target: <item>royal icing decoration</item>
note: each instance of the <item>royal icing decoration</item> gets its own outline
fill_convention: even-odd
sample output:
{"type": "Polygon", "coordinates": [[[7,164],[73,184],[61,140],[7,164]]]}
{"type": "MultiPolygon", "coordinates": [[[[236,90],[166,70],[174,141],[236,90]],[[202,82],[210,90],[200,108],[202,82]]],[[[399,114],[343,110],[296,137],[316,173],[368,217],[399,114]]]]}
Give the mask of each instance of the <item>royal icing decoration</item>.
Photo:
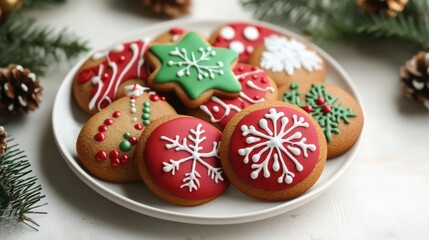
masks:
{"type": "Polygon", "coordinates": [[[288,38],[275,35],[271,35],[270,37],[265,38],[264,42],[265,50],[262,54],[260,65],[262,68],[270,70],[274,72],[280,72],[285,71],[289,75],[294,74],[295,70],[304,68],[307,71],[321,70],[322,68],[323,61],[314,51],[308,50],[306,46],[302,43],[293,38],[289,39],[288,38]]]}
{"type": "Polygon", "coordinates": [[[218,47],[229,48],[239,53],[239,62],[247,63],[249,60],[251,55],[256,47],[263,43],[264,38],[273,34],[279,34],[275,31],[261,26],[248,24],[244,23],[232,23],[225,26],[220,29],[219,33],[213,43],[213,46],[218,47]]]}
{"type": "Polygon", "coordinates": [[[147,79],[148,73],[144,58],[144,55],[148,46],[148,40],[140,40],[133,42],[118,45],[109,50],[97,52],[92,56],[92,60],[96,61],[100,59],[105,58],[99,65],[92,67],[86,68],[78,72],[76,78],[79,84],[83,84],[90,81],[93,86],[91,93],[91,98],[88,107],[91,110],[95,109],[100,110],[106,107],[116,99],[119,85],[124,82],[130,79],[147,79]]]}
{"type": "Polygon", "coordinates": [[[242,119],[238,124],[232,136],[230,146],[230,156],[233,156],[232,163],[235,171],[242,177],[253,184],[264,189],[282,189],[290,187],[298,183],[311,173],[318,159],[319,153],[317,132],[309,119],[300,112],[290,108],[284,107],[273,108],[254,111],[242,119]]]}
{"type": "Polygon", "coordinates": [[[299,106],[312,115],[312,116],[319,124],[322,128],[328,143],[332,140],[332,133],[339,134],[340,132],[339,125],[341,121],[349,125],[350,121],[349,118],[358,116],[351,108],[345,109],[343,103],[337,103],[338,98],[329,94],[325,89],[324,84],[312,84],[310,91],[305,96],[305,100],[306,104],[302,104],[300,100],[299,85],[293,82],[290,86],[290,91],[284,93],[283,101],[299,106]]]}
{"type": "Polygon", "coordinates": [[[184,32],[185,31],[181,28],[171,28],[169,31],[169,32],[171,35],[171,41],[174,42],[178,41],[183,34],[184,32]]]}
{"type": "Polygon", "coordinates": [[[220,131],[204,121],[190,117],[180,117],[168,121],[160,125],[152,132],[146,143],[145,160],[149,171],[157,184],[171,193],[187,198],[198,199],[210,197],[223,191],[227,185],[223,171],[220,165],[219,154],[219,147],[221,136],[220,131]]]}
{"type": "Polygon", "coordinates": [[[152,45],[149,49],[161,62],[161,67],[154,79],[155,84],[160,84],[170,82],[178,82],[182,87],[191,99],[196,99],[204,92],[211,89],[216,89],[227,92],[235,93],[241,90],[240,85],[232,73],[231,66],[237,58],[237,54],[230,50],[211,47],[207,44],[195,33],[191,32],[184,36],[178,43],[166,45],[152,45]]]}
{"type": "Polygon", "coordinates": [[[234,99],[223,98],[214,96],[206,103],[200,106],[200,109],[210,116],[210,121],[214,123],[219,123],[223,128],[233,116],[247,106],[265,101],[266,94],[269,92],[274,92],[274,88],[270,86],[270,83],[266,74],[260,69],[254,66],[242,64],[238,64],[234,69],[234,74],[239,81],[242,87],[239,97],[234,99]]]}

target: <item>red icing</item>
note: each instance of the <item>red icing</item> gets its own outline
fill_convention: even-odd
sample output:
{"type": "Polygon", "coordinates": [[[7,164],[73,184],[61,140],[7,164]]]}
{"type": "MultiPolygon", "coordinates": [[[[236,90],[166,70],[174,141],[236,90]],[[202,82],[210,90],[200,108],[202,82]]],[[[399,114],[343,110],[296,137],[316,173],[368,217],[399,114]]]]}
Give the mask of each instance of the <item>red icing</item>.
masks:
{"type": "Polygon", "coordinates": [[[112,115],[112,117],[117,118],[118,118],[122,115],[121,114],[119,111],[115,111],[112,115]]]}
{"type": "Polygon", "coordinates": [[[107,155],[105,151],[99,151],[96,155],[96,159],[100,161],[103,161],[107,159],[107,155]]]}
{"type": "Polygon", "coordinates": [[[120,158],[119,157],[119,151],[117,150],[113,150],[109,153],[109,157],[112,159],[120,158]]]}
{"type": "Polygon", "coordinates": [[[307,105],[303,108],[306,112],[310,113],[312,110],[313,109],[311,105],[307,105]]]}
{"type": "Polygon", "coordinates": [[[171,28],[169,32],[171,34],[176,35],[180,34],[179,35],[183,34],[184,30],[181,28],[171,28]]]}
{"type": "Polygon", "coordinates": [[[239,55],[239,62],[246,63],[248,62],[253,52],[252,51],[248,51],[249,47],[255,50],[259,45],[263,43],[264,38],[274,34],[280,35],[277,31],[267,28],[259,26],[253,24],[243,23],[231,23],[224,26],[229,26],[233,28],[235,32],[233,39],[226,39],[222,37],[220,33],[217,37],[215,43],[214,41],[213,46],[218,47],[229,48],[231,41],[237,41],[242,42],[245,48],[245,51],[239,55]],[[244,29],[248,26],[252,26],[257,28],[259,32],[259,38],[254,41],[248,40],[244,35],[244,29]]]}
{"type": "MultiPolygon", "coordinates": [[[[210,178],[210,174],[207,174],[207,168],[197,161],[195,167],[200,176],[198,179],[200,184],[199,188],[190,192],[188,186],[181,187],[184,183],[185,175],[191,171],[193,162],[192,158],[180,164],[179,168],[173,175],[171,171],[164,171],[165,163],[170,163],[170,160],[179,160],[184,158],[188,158],[192,156],[189,152],[181,150],[177,151],[173,148],[168,149],[166,145],[172,143],[168,141],[160,138],[163,136],[174,140],[179,135],[179,143],[183,143],[183,138],[187,139],[187,146],[194,145],[194,143],[188,136],[196,137],[190,133],[190,129],[195,129],[199,123],[205,132],[200,137],[207,137],[199,145],[201,153],[207,153],[212,151],[214,142],[219,143],[221,138],[221,132],[208,123],[192,117],[180,117],[162,124],[153,131],[147,140],[144,155],[148,170],[155,183],[170,194],[187,199],[191,199],[195,200],[208,198],[218,196],[225,190],[228,185],[223,172],[221,175],[224,180],[216,183],[210,178]]],[[[203,161],[217,168],[221,168],[220,161],[217,157],[202,157],[203,161]]]]}
{"type": "Polygon", "coordinates": [[[323,112],[327,114],[331,112],[331,107],[328,105],[324,105],[322,109],[323,109],[323,112]]]}
{"type": "Polygon", "coordinates": [[[105,132],[107,130],[107,126],[105,125],[100,125],[98,129],[100,133],[101,132],[105,132]]]}
{"type": "Polygon", "coordinates": [[[137,130],[142,130],[143,129],[143,125],[139,123],[138,123],[134,125],[134,128],[137,130]]]}
{"type": "MultiPolygon", "coordinates": [[[[306,138],[305,144],[314,144],[317,148],[313,151],[307,150],[308,157],[304,157],[302,149],[300,154],[297,156],[291,153],[303,167],[303,171],[298,171],[294,163],[285,153],[281,152],[282,156],[289,171],[295,174],[291,183],[287,184],[283,182],[278,184],[277,180],[282,174],[282,167],[277,172],[272,169],[274,158],[272,154],[268,164],[268,168],[270,172],[270,178],[264,178],[262,169],[256,179],[251,179],[251,174],[254,170],[251,166],[254,164],[251,157],[260,152],[266,145],[261,146],[251,151],[249,161],[246,165],[243,161],[245,157],[239,154],[239,149],[253,146],[265,141],[266,138],[261,137],[262,141],[258,141],[247,145],[246,140],[249,136],[255,136],[251,134],[244,136],[242,134],[242,125],[254,126],[258,132],[267,133],[259,126],[259,121],[263,118],[268,121],[268,128],[273,131],[273,124],[271,120],[264,118],[264,115],[268,113],[270,108],[261,109],[253,112],[244,117],[238,124],[231,137],[229,153],[230,160],[234,171],[243,180],[257,188],[268,190],[279,190],[291,188],[305,179],[313,170],[319,157],[319,148],[317,132],[308,116],[291,108],[285,107],[275,107],[277,112],[283,112],[289,120],[286,126],[285,130],[289,130],[293,123],[292,115],[296,114],[298,118],[302,117],[309,124],[309,128],[300,127],[296,128],[285,135],[283,139],[289,138],[298,131],[302,133],[302,137],[291,141],[298,142],[304,138],[306,138]]],[[[261,164],[269,154],[269,150],[260,155],[257,164],[261,164]]],[[[277,119],[277,133],[280,133],[281,120],[277,119]]],[[[292,144],[284,143],[281,145],[286,149],[292,144]]],[[[273,153],[276,151],[273,147],[273,153]]]]}
{"type": "Polygon", "coordinates": [[[129,159],[128,155],[124,155],[120,157],[120,161],[123,163],[127,163],[129,160],[129,159]]]}
{"type": "Polygon", "coordinates": [[[149,99],[152,101],[157,101],[161,100],[162,101],[166,101],[166,98],[163,96],[161,96],[157,94],[150,94],[149,99]]]}
{"type": "Polygon", "coordinates": [[[112,166],[116,167],[120,166],[121,162],[119,158],[115,158],[114,160],[113,158],[111,162],[112,166]]]}
{"type": "Polygon", "coordinates": [[[325,99],[323,97],[319,97],[316,99],[316,103],[319,105],[321,105],[325,103],[325,99]]]}
{"type": "Polygon", "coordinates": [[[94,101],[94,106],[89,105],[89,109],[95,108],[99,110],[104,108],[116,99],[118,88],[120,84],[130,79],[147,79],[148,75],[148,69],[143,57],[145,52],[147,49],[147,43],[141,40],[123,44],[123,49],[115,49],[108,52],[107,56],[104,57],[102,62],[98,65],[84,69],[77,73],[76,79],[80,85],[89,81],[95,80],[92,84],[92,89],[90,99],[94,101]],[[93,78],[99,76],[102,81],[98,82],[93,78]]]}
{"type": "Polygon", "coordinates": [[[127,140],[133,145],[137,144],[137,140],[138,141],[136,137],[131,137],[127,140]]]}
{"type": "Polygon", "coordinates": [[[98,133],[94,136],[95,140],[101,142],[99,141],[104,141],[105,140],[105,136],[104,133],[100,132],[98,133]]]}
{"type": "Polygon", "coordinates": [[[111,119],[105,119],[104,124],[107,125],[112,125],[114,121],[111,119]]]}
{"type": "MultiPolygon", "coordinates": [[[[244,64],[239,64],[232,70],[237,77],[242,87],[242,93],[239,94],[244,94],[255,101],[262,101],[261,98],[265,98],[268,91],[263,91],[253,88],[248,85],[248,81],[252,82],[258,87],[263,89],[267,89],[270,85],[267,79],[267,74],[255,66],[244,64]]],[[[254,104],[241,96],[239,98],[233,99],[218,97],[224,104],[234,106],[228,114],[226,114],[228,110],[222,104],[217,102],[213,97],[207,102],[203,106],[207,107],[207,109],[214,118],[215,122],[218,121],[218,123],[221,127],[225,127],[229,121],[237,112],[237,110],[240,110],[248,106],[254,104]],[[215,108],[219,108],[216,113],[215,108]]]]}

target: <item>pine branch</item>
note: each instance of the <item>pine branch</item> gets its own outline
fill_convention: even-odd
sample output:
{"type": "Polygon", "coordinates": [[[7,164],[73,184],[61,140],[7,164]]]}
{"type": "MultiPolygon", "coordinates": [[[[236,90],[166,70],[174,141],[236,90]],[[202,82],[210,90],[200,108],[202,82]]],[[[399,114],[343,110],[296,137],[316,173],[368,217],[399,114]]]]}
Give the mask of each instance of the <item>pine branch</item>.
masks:
{"type": "MultiPolygon", "coordinates": [[[[40,212],[34,210],[46,204],[39,204],[40,200],[46,196],[41,194],[42,187],[36,183],[37,179],[35,176],[31,176],[30,164],[23,151],[18,148],[18,145],[14,145],[7,148],[6,155],[0,157],[0,225],[11,227],[19,223],[22,223],[36,230],[39,225],[27,215],[32,214],[46,214],[46,212],[40,212]]],[[[11,142],[10,138],[7,142],[11,142]]]]}
{"type": "Polygon", "coordinates": [[[87,43],[73,37],[65,30],[56,33],[50,28],[35,25],[34,19],[27,19],[23,20],[19,19],[19,15],[9,17],[7,21],[0,25],[0,68],[12,63],[20,64],[38,74],[43,74],[47,66],[55,61],[57,61],[64,57],[69,60],[75,58],[81,53],[88,50],[87,43]]]}
{"type": "Polygon", "coordinates": [[[23,8],[41,8],[45,7],[50,4],[57,4],[64,3],[67,1],[65,0],[24,0],[23,8]]]}
{"type": "Polygon", "coordinates": [[[256,17],[266,20],[277,21],[281,20],[294,25],[317,40],[321,40],[341,38],[345,37],[350,38],[362,37],[362,39],[369,37],[373,39],[388,39],[395,38],[404,40],[413,46],[418,45],[429,49],[429,6],[429,0],[409,1],[403,12],[398,13],[397,17],[391,17],[384,14],[368,14],[358,7],[355,0],[246,0],[240,1],[244,7],[254,12],[256,17]]]}

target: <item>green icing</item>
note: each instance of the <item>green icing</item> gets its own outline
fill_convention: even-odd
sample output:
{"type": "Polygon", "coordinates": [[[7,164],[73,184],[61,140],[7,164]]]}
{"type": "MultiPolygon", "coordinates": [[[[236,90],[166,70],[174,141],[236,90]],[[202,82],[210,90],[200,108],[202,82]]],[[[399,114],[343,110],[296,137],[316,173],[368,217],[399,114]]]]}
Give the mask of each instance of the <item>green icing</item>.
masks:
{"type": "Polygon", "coordinates": [[[155,55],[161,62],[161,67],[154,79],[154,83],[178,82],[191,99],[197,99],[200,95],[208,90],[213,89],[233,93],[237,93],[241,91],[241,86],[231,70],[232,63],[236,61],[238,55],[235,51],[228,49],[212,47],[204,42],[196,33],[192,32],[186,35],[181,41],[175,44],[161,44],[150,46],[149,51],[155,55]]]}
{"type": "Polygon", "coordinates": [[[127,139],[131,137],[131,134],[129,132],[125,132],[127,133],[124,133],[123,137],[127,139]]]}
{"type": "Polygon", "coordinates": [[[132,146],[132,145],[129,141],[125,140],[124,140],[120,143],[119,147],[121,151],[126,152],[130,150],[132,146]]]}
{"type": "Polygon", "coordinates": [[[349,117],[356,117],[357,115],[351,108],[345,109],[343,103],[336,103],[338,99],[337,97],[331,95],[325,90],[325,86],[322,84],[312,84],[310,91],[305,95],[305,100],[307,104],[300,104],[300,94],[298,88],[300,86],[296,83],[292,83],[290,87],[290,91],[284,93],[283,101],[286,102],[291,103],[300,107],[303,108],[309,104],[312,108],[310,113],[313,118],[318,122],[322,129],[328,142],[332,141],[332,133],[339,134],[340,132],[339,125],[342,120],[346,125],[350,123],[349,117]],[[330,106],[331,110],[329,113],[325,112],[323,108],[324,105],[330,106]],[[318,98],[325,98],[325,104],[318,104],[317,101],[318,98]]]}
{"type": "Polygon", "coordinates": [[[150,124],[150,120],[144,120],[143,122],[144,126],[148,126],[150,124]]]}
{"type": "Polygon", "coordinates": [[[144,105],[145,108],[151,107],[149,106],[151,105],[150,102],[145,101],[143,105],[144,105]]]}

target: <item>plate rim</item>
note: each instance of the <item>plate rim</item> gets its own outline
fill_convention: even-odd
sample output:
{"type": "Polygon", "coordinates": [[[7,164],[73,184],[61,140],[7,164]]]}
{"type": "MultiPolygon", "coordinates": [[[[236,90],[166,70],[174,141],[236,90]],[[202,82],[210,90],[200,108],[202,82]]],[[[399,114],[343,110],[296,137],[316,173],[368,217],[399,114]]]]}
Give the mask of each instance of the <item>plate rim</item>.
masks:
{"type": "Polygon", "coordinates": [[[97,182],[95,178],[90,175],[76,162],[64,143],[60,141],[59,134],[56,117],[57,109],[61,108],[59,99],[61,93],[67,90],[71,91],[72,80],[67,81],[68,79],[73,78],[78,69],[94,52],[104,49],[116,43],[124,42],[134,37],[140,36],[145,32],[149,32],[159,29],[166,29],[176,26],[185,26],[188,24],[215,24],[218,26],[233,22],[242,22],[255,24],[270,28],[293,37],[309,45],[319,53],[328,63],[332,65],[333,70],[343,79],[342,84],[346,85],[361,107],[363,114],[365,113],[363,103],[350,77],[338,62],[320,47],[310,42],[310,41],[288,29],[265,22],[249,19],[178,19],[155,24],[148,27],[141,28],[111,42],[111,43],[100,48],[95,48],[88,53],[77,62],[75,64],[67,74],[57,91],[54,101],[51,119],[55,143],[64,160],[78,178],[97,193],[121,206],[151,217],[178,222],[195,224],[210,225],[236,224],[257,221],[279,215],[299,207],[313,200],[318,197],[337,181],[351,165],[355,161],[356,157],[360,150],[365,133],[365,124],[364,124],[360,137],[350,150],[349,156],[332,175],[323,183],[315,189],[310,192],[305,193],[299,197],[287,201],[276,206],[254,212],[234,215],[225,217],[221,216],[198,216],[188,213],[179,213],[150,206],[143,203],[132,200],[108,188],[97,182]]]}

